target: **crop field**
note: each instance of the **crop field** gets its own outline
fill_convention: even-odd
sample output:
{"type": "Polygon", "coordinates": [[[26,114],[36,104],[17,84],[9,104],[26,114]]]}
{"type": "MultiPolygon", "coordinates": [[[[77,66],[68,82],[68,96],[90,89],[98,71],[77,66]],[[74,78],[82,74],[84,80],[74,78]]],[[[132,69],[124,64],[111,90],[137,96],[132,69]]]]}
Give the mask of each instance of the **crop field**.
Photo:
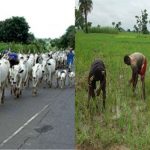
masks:
{"type": "Polygon", "coordinates": [[[149,64],[150,60],[150,36],[133,33],[105,34],[98,34],[94,33],[86,34],[81,32],[77,32],[76,35],[76,83],[75,111],[76,133],[76,141],[78,149],[100,149],[113,150],[118,149],[129,150],[127,149],[136,150],[145,150],[150,149],[150,68],[149,64]],[[88,88],[87,79],[89,70],[92,62],[97,58],[101,58],[104,62],[106,67],[107,77],[107,85],[106,89],[107,93],[106,104],[106,109],[103,113],[101,109],[102,107],[102,97],[96,98],[95,101],[91,100],[90,105],[90,109],[87,109],[87,92],[88,88]],[[128,82],[131,77],[131,69],[129,66],[125,65],[123,59],[125,54],[129,54],[134,52],[141,52],[147,57],[148,63],[145,81],[146,87],[146,100],[144,101],[141,97],[142,92],[140,78],[136,89],[136,95],[133,95],[131,86],[129,86],[128,82]],[[95,105],[96,101],[99,104],[99,108],[96,109],[95,105]]]}

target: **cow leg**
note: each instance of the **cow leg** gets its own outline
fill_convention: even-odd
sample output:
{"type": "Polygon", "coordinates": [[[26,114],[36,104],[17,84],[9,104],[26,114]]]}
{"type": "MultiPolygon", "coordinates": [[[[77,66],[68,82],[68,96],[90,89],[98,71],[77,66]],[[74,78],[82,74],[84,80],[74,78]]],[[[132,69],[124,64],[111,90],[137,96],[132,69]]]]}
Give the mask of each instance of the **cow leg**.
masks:
{"type": "Polygon", "coordinates": [[[29,84],[30,80],[29,82],[30,78],[29,76],[28,76],[25,83],[24,82],[24,87],[28,87],[29,89],[29,84]]]}
{"type": "Polygon", "coordinates": [[[60,87],[63,88],[62,81],[61,79],[60,83],[60,87]]]}
{"type": "Polygon", "coordinates": [[[65,87],[65,80],[67,79],[64,79],[63,87],[65,87]]]}
{"type": "Polygon", "coordinates": [[[12,87],[10,92],[12,96],[13,91],[12,93],[12,87]]]}
{"type": "Polygon", "coordinates": [[[37,88],[35,88],[35,93],[37,96],[37,88]]]}
{"type": "Polygon", "coordinates": [[[46,88],[47,78],[45,74],[43,77],[43,88],[46,88]]]}
{"type": "Polygon", "coordinates": [[[37,87],[39,83],[38,79],[33,83],[32,94],[34,97],[37,93],[37,87]]]}
{"type": "Polygon", "coordinates": [[[30,85],[30,80],[31,80],[29,76],[28,81],[28,89],[30,85]]]}
{"type": "Polygon", "coordinates": [[[59,79],[57,77],[57,86],[56,86],[58,89],[59,85],[59,79]]]}
{"type": "Polygon", "coordinates": [[[13,92],[13,87],[11,85],[11,92],[10,90],[12,96],[13,92]]]}
{"type": "Polygon", "coordinates": [[[22,90],[20,90],[20,95],[22,95],[22,90]]]}
{"type": "Polygon", "coordinates": [[[50,83],[49,74],[48,76],[46,84],[47,83],[49,87],[50,89],[50,83]]]}
{"type": "Polygon", "coordinates": [[[32,87],[32,94],[34,97],[34,91],[32,87]]]}
{"type": "Polygon", "coordinates": [[[19,98],[20,94],[19,87],[16,91],[16,98],[19,98]]]}
{"type": "Polygon", "coordinates": [[[28,83],[29,77],[28,79],[28,74],[27,72],[25,78],[24,83],[24,87],[26,87],[28,83]]]}
{"type": "Polygon", "coordinates": [[[68,76],[68,85],[70,88],[70,78],[68,76]]]}
{"type": "Polygon", "coordinates": [[[16,90],[18,89],[14,88],[13,89],[13,93],[16,97],[16,90]]]}
{"type": "Polygon", "coordinates": [[[69,87],[72,87],[72,78],[69,78],[69,87]]]}
{"type": "Polygon", "coordinates": [[[53,87],[52,86],[51,81],[48,81],[49,88],[53,87]]]}
{"type": "Polygon", "coordinates": [[[34,96],[35,96],[37,92],[36,91],[36,87],[33,87],[32,94],[34,96]]]}
{"type": "Polygon", "coordinates": [[[0,96],[1,98],[1,104],[4,104],[4,88],[1,88],[0,96]]]}
{"type": "Polygon", "coordinates": [[[52,85],[52,73],[50,71],[49,78],[49,86],[51,89],[52,85]]]}
{"type": "Polygon", "coordinates": [[[6,98],[5,97],[5,88],[3,88],[2,99],[6,98]]]}

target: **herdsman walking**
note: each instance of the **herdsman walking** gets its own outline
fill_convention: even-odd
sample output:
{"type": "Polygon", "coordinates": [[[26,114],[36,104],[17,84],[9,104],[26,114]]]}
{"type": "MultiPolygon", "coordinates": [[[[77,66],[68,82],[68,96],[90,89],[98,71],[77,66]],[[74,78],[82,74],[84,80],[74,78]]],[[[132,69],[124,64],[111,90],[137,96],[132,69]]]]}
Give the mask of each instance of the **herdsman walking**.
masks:
{"type": "Polygon", "coordinates": [[[138,75],[142,76],[141,77],[142,87],[142,97],[143,99],[147,98],[145,96],[145,75],[146,71],[147,63],[146,57],[141,53],[137,52],[134,53],[129,55],[125,55],[124,58],[124,63],[131,66],[132,72],[132,76],[130,80],[129,81],[130,85],[131,83],[133,87],[133,91],[135,94],[135,91],[138,79],[138,75]]]}

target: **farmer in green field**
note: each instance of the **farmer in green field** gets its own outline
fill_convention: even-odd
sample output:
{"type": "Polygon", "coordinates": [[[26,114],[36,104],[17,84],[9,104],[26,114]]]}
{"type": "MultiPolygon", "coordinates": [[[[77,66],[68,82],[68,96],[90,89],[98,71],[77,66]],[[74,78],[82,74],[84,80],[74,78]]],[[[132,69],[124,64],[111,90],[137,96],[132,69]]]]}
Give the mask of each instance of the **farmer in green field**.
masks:
{"type": "Polygon", "coordinates": [[[94,98],[95,98],[95,89],[96,91],[96,97],[97,96],[99,96],[102,89],[103,95],[103,108],[105,108],[106,91],[106,71],[105,66],[102,60],[97,59],[97,60],[94,61],[91,66],[88,78],[88,108],[89,106],[89,102],[91,97],[94,98]],[[96,85],[96,81],[99,81],[100,83],[100,84],[99,88],[96,90],[96,85]]]}
{"type": "Polygon", "coordinates": [[[134,53],[129,55],[125,55],[124,58],[124,63],[131,66],[132,72],[132,77],[130,81],[129,80],[130,85],[131,83],[133,87],[133,91],[135,94],[135,91],[138,79],[138,75],[142,76],[141,77],[142,87],[142,95],[144,100],[145,98],[145,75],[146,71],[147,63],[146,57],[141,53],[137,52],[134,53]]]}

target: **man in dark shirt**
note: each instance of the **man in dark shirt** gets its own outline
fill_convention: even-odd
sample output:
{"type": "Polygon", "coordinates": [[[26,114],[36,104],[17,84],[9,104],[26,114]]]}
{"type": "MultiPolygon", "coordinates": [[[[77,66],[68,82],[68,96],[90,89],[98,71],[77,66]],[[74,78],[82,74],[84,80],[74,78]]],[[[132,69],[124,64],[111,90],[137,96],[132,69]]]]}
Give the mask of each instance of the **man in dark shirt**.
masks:
{"type": "Polygon", "coordinates": [[[89,88],[88,93],[88,108],[89,106],[89,101],[91,97],[94,98],[95,98],[95,91],[94,91],[96,88],[96,81],[100,81],[100,86],[97,90],[96,93],[98,97],[100,94],[101,89],[103,93],[103,108],[105,108],[106,91],[106,73],[105,66],[103,62],[104,61],[102,61],[98,59],[99,60],[96,60],[92,63],[88,78],[88,84],[89,88]]]}

